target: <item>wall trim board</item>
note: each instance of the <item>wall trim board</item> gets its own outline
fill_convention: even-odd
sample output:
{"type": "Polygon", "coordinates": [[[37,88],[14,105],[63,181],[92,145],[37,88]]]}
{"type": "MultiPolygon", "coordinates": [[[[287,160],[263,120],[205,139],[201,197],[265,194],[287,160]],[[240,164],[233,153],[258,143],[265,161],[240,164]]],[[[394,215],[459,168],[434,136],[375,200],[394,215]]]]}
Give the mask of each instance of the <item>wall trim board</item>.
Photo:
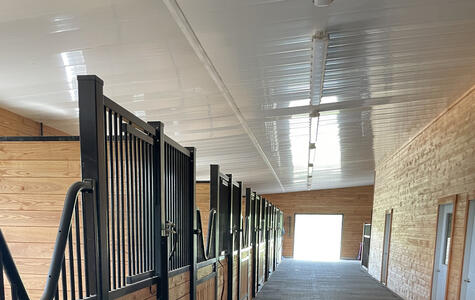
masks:
{"type": "Polygon", "coordinates": [[[465,208],[466,206],[465,213],[463,241],[463,250],[461,267],[459,271],[460,277],[461,278],[459,288],[458,286],[457,298],[460,299],[461,294],[461,290],[463,282],[463,272],[465,260],[465,255],[466,255],[465,251],[465,247],[467,236],[467,231],[469,212],[470,199],[469,193],[465,194],[463,194],[458,196],[461,201],[466,201],[465,208]]]}
{"type": "MultiPolygon", "coordinates": [[[[383,269],[384,251],[384,249],[382,253],[381,264],[381,272],[380,281],[384,286],[388,286],[389,263],[390,261],[391,240],[392,234],[392,227],[394,215],[393,213],[394,211],[392,207],[391,209],[387,209],[384,214],[385,218],[387,214],[390,214],[390,218],[388,242],[388,252],[386,264],[386,272],[383,284],[383,269]]],[[[385,228],[383,236],[383,245],[384,243],[384,238],[386,234],[386,223],[386,221],[384,225],[385,227],[385,228]]]]}
{"type": "MultiPolygon", "coordinates": [[[[436,256],[437,248],[437,233],[439,224],[440,208],[441,205],[452,204],[453,208],[451,224],[451,233],[452,241],[455,233],[455,225],[457,206],[457,195],[452,195],[450,196],[443,197],[438,200],[437,209],[437,220],[435,228],[436,235],[435,238],[435,244],[432,265],[432,271],[430,287],[430,299],[432,299],[434,277],[435,275],[434,271],[435,265],[436,256]]],[[[447,269],[447,277],[445,291],[445,299],[447,299],[450,283],[450,273],[452,264],[453,248],[453,242],[451,242],[449,252],[449,259],[447,269]]]]}

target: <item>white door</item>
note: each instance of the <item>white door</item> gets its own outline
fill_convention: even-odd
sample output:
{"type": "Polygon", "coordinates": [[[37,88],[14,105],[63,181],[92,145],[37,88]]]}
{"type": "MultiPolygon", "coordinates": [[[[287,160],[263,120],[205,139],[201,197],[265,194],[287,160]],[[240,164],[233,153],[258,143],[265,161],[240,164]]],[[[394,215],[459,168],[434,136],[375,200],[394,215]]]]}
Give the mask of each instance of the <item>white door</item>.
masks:
{"type": "Polygon", "coordinates": [[[383,245],[382,269],[381,280],[382,284],[387,284],[388,261],[389,259],[389,245],[390,241],[392,216],[391,213],[385,215],[385,227],[383,245]]]}
{"type": "Polygon", "coordinates": [[[469,215],[467,224],[466,241],[464,256],[464,261],[462,281],[461,297],[460,299],[464,300],[475,299],[475,227],[475,201],[471,200],[469,206],[469,215]]]}
{"type": "Polygon", "coordinates": [[[439,206],[439,211],[436,244],[436,251],[434,265],[434,274],[433,281],[432,300],[444,300],[446,291],[447,275],[449,261],[451,238],[451,232],[453,208],[453,204],[447,204],[439,206]]]}

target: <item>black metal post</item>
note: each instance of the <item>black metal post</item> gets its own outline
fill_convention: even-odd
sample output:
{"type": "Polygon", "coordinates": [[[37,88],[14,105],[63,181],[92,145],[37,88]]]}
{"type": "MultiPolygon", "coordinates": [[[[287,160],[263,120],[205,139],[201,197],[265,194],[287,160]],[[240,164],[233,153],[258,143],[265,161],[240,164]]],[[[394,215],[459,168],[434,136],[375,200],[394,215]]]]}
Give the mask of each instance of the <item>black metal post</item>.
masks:
{"type": "Polygon", "coordinates": [[[169,299],[168,280],[168,255],[169,251],[168,238],[168,233],[166,230],[165,201],[165,144],[164,125],[160,122],[150,122],[151,125],[156,128],[156,138],[154,142],[154,159],[153,157],[154,163],[154,210],[155,214],[154,223],[154,235],[155,265],[154,265],[156,274],[159,276],[159,283],[157,295],[157,299],[165,300],[169,299]]]}
{"type": "Polygon", "coordinates": [[[230,221],[228,232],[230,236],[227,247],[228,253],[228,296],[228,300],[233,300],[233,280],[234,258],[234,252],[235,232],[236,228],[234,228],[234,218],[236,213],[234,210],[234,205],[233,192],[234,186],[232,176],[232,174],[226,174],[229,179],[229,192],[228,199],[230,207],[230,214],[228,217],[230,221]]]}
{"type": "Polygon", "coordinates": [[[199,235],[195,234],[197,229],[196,210],[196,184],[195,186],[196,178],[196,149],[193,147],[186,147],[190,152],[190,158],[189,162],[190,166],[190,176],[189,181],[191,193],[189,201],[191,201],[190,210],[190,221],[192,233],[190,236],[191,240],[190,243],[192,250],[190,254],[191,258],[190,273],[192,280],[190,280],[190,300],[194,300],[196,297],[197,268],[197,239],[199,235]]]}
{"type": "MultiPolygon", "coordinates": [[[[238,211],[236,215],[235,213],[235,218],[238,218],[238,226],[237,230],[238,238],[238,257],[237,262],[238,260],[237,279],[237,290],[238,300],[242,299],[241,298],[241,292],[240,294],[241,288],[241,261],[242,239],[242,223],[241,219],[242,213],[242,182],[238,182],[238,189],[239,197],[238,199],[234,199],[234,201],[238,201],[238,211]]],[[[234,189],[234,184],[233,187],[234,189]]]]}
{"type": "MultiPolygon", "coordinates": [[[[109,292],[110,288],[108,232],[108,208],[107,181],[105,151],[105,117],[103,87],[103,81],[96,76],[92,75],[78,76],[79,106],[80,132],[80,139],[82,170],[82,179],[93,179],[96,184],[95,188],[96,202],[96,210],[86,205],[85,209],[90,209],[84,215],[97,215],[94,220],[87,219],[84,225],[87,229],[88,235],[88,246],[86,257],[88,261],[96,261],[95,270],[89,266],[87,269],[87,276],[93,276],[94,271],[98,275],[96,279],[97,291],[96,290],[97,298],[105,300],[109,299],[109,292]],[[98,235],[95,240],[96,245],[95,249],[95,253],[91,253],[93,249],[89,249],[90,243],[90,234],[92,227],[89,226],[97,226],[98,235]]],[[[90,202],[92,194],[85,193],[83,196],[86,198],[85,203],[90,202]]],[[[89,286],[92,292],[95,284],[89,286]]]]}
{"type": "Polygon", "coordinates": [[[210,209],[215,209],[216,211],[214,236],[215,246],[215,254],[216,262],[215,267],[216,271],[215,282],[215,300],[220,299],[219,294],[219,271],[218,266],[220,263],[219,242],[220,214],[220,207],[219,202],[220,188],[219,165],[210,165],[210,209]]]}

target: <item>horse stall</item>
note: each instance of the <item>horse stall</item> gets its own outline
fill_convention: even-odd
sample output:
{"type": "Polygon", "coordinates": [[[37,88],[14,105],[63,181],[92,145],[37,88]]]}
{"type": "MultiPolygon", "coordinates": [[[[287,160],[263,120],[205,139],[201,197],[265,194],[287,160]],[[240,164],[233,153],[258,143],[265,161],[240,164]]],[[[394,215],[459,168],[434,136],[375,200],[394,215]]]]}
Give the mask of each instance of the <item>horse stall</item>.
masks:
{"type": "Polygon", "coordinates": [[[166,299],[183,299],[193,294],[196,256],[193,250],[195,215],[195,149],[183,147],[165,135],[161,122],[146,123],[102,94],[103,81],[94,76],[80,76],[78,80],[79,94],[80,136],[56,136],[0,137],[0,248],[7,257],[0,257],[0,289],[7,299],[129,299],[135,297],[146,299],[159,296],[166,299]]]}
{"type": "Polygon", "coordinates": [[[78,76],[80,136],[50,136],[0,137],[0,300],[5,292],[5,299],[153,299],[251,299],[262,285],[270,269],[274,270],[279,246],[277,209],[256,193],[246,190],[246,197],[242,198],[242,184],[235,181],[232,175],[223,174],[217,165],[211,165],[210,182],[195,184],[196,149],[184,147],[164,134],[163,124],[159,122],[146,123],[104,95],[102,80],[95,76],[78,76]]]}
{"type": "MultiPolygon", "coordinates": [[[[250,237],[250,215],[251,207],[242,196],[242,187],[241,183],[233,181],[232,175],[226,175],[219,171],[219,166],[212,164],[210,174],[211,182],[198,182],[196,186],[197,192],[197,206],[201,215],[203,239],[208,241],[206,249],[214,248],[213,253],[219,253],[215,258],[219,261],[217,266],[218,272],[218,277],[214,277],[214,283],[210,283],[211,277],[206,277],[208,284],[198,285],[197,290],[197,299],[213,299],[216,294],[218,299],[251,299],[252,259],[250,237]],[[211,286],[215,288],[215,293],[210,291],[211,286]],[[209,241],[215,241],[211,246],[209,241]],[[232,278],[230,285],[228,278],[232,278]],[[210,231],[212,227],[215,231],[210,231]]],[[[198,274],[202,273],[199,265],[205,263],[198,263],[198,274]]]]}

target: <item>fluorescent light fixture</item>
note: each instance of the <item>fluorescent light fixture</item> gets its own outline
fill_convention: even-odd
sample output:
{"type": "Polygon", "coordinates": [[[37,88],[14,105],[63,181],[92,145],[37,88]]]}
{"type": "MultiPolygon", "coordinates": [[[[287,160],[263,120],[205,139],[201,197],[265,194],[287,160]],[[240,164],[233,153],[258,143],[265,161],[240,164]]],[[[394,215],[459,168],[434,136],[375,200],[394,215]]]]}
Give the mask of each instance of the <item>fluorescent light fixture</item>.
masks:
{"type": "MultiPolygon", "coordinates": [[[[310,81],[310,105],[318,105],[321,103],[323,88],[328,45],[328,34],[323,31],[318,31],[312,38],[311,76],[310,81]]],[[[310,114],[309,143],[308,169],[307,188],[310,189],[312,185],[313,170],[316,153],[316,144],[318,133],[319,118],[320,116],[317,110],[310,114]]],[[[333,0],[314,0],[315,5],[319,6],[326,3],[326,5],[330,4],[333,0]]]]}
{"type": "Polygon", "coordinates": [[[318,7],[326,7],[330,5],[334,0],[313,0],[314,5],[318,7]]]}
{"type": "Polygon", "coordinates": [[[316,147],[314,143],[311,143],[309,149],[309,163],[311,162],[313,163],[315,161],[316,147]]]}
{"type": "Polygon", "coordinates": [[[319,113],[312,113],[310,116],[310,144],[315,144],[316,142],[317,137],[318,133],[319,115],[319,113]]]}
{"type": "Polygon", "coordinates": [[[328,34],[322,31],[318,31],[312,38],[312,47],[311,70],[310,90],[311,96],[311,104],[318,105],[322,97],[325,69],[328,47],[328,34]]]}

